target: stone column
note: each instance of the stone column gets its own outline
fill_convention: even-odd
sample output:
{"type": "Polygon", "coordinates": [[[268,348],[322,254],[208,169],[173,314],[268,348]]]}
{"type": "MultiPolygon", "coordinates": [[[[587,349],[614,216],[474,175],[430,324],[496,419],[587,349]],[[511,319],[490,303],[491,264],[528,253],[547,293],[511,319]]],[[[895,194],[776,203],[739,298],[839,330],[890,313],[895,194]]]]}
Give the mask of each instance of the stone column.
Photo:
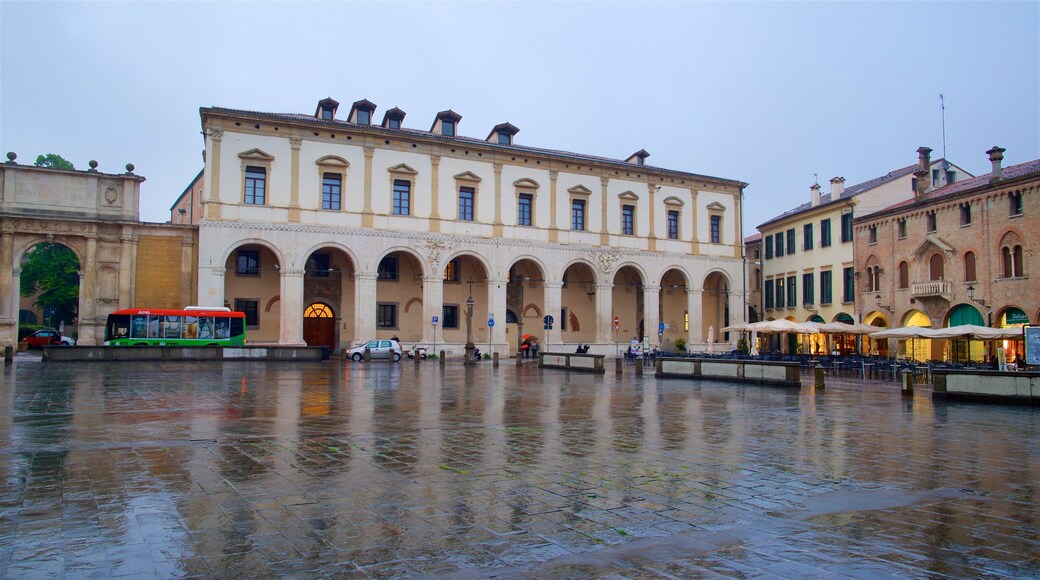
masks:
{"type": "Polygon", "coordinates": [[[443,344],[443,276],[433,275],[423,276],[423,339],[423,343],[432,348],[435,340],[438,344],[443,344]],[[439,321],[435,328],[432,322],[434,316],[438,317],[439,321]]]}
{"type": "Polygon", "coordinates": [[[544,331],[545,334],[543,348],[547,348],[551,345],[558,345],[562,343],[561,326],[563,322],[560,318],[561,317],[562,297],[562,282],[556,281],[545,282],[545,315],[551,315],[554,319],[554,323],[551,330],[544,331]]]}
{"type": "Polygon", "coordinates": [[[614,284],[596,284],[596,337],[595,342],[598,344],[609,344],[613,342],[614,331],[613,326],[612,295],[614,284]]]}
{"type": "Polygon", "coordinates": [[[507,286],[508,279],[496,279],[488,280],[488,312],[493,313],[496,325],[491,330],[491,338],[494,350],[500,350],[500,356],[509,356],[511,348],[507,342],[506,331],[507,286]]]}
{"type": "Polygon", "coordinates": [[[0,326],[13,324],[17,323],[18,303],[21,288],[15,284],[13,279],[14,265],[14,234],[10,231],[4,231],[0,236],[0,296],[9,296],[7,300],[0,300],[0,326]]]}
{"type": "Polygon", "coordinates": [[[282,269],[281,274],[281,307],[280,336],[279,343],[285,345],[304,345],[303,332],[303,314],[304,310],[303,297],[304,269],[282,269]]]}
{"type": "Polygon", "coordinates": [[[705,339],[702,333],[702,310],[703,288],[687,289],[688,299],[688,332],[687,339],[688,349],[692,349],[692,345],[703,343],[705,339]]]}
{"type": "MultiPolygon", "coordinates": [[[[127,308],[136,306],[135,295],[135,282],[137,241],[133,226],[124,226],[120,239],[120,256],[118,288],[118,300],[116,309],[127,308]]],[[[185,275],[182,263],[182,296],[190,299],[191,275],[190,271],[185,275]],[[184,292],[185,286],[189,291],[184,292]]],[[[187,260],[189,269],[191,265],[191,254],[189,249],[187,260]]],[[[183,302],[179,306],[186,306],[189,302],[183,302]]]]}
{"type": "Polygon", "coordinates": [[[643,289],[644,313],[644,328],[645,334],[651,337],[651,341],[655,342],[659,345],[661,341],[658,337],[658,332],[660,321],[660,295],[661,287],[656,285],[645,285],[643,289]]]}
{"type": "Polygon", "coordinates": [[[97,238],[87,237],[84,251],[83,262],[80,266],[80,295],[78,315],[79,336],[76,343],[86,346],[92,346],[98,343],[95,335],[97,322],[96,317],[96,298],[97,270],[97,238]]]}
{"type": "Polygon", "coordinates": [[[356,273],[355,278],[355,310],[354,314],[355,326],[355,341],[370,340],[376,337],[376,319],[375,321],[377,298],[377,273],[356,273]]]}

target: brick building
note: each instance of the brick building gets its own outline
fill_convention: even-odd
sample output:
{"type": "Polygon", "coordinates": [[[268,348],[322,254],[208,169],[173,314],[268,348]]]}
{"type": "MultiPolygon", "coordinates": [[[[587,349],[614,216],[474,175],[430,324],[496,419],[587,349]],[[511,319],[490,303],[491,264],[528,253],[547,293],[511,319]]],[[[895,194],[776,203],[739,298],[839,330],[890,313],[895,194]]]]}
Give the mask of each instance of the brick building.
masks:
{"type": "MultiPolygon", "coordinates": [[[[864,322],[882,327],[903,326],[944,327],[967,323],[999,327],[1035,323],[1040,319],[1040,299],[1037,282],[1031,279],[1040,271],[1040,159],[1003,168],[1003,149],[995,147],[987,152],[993,167],[991,173],[933,189],[928,171],[916,171],[915,198],[854,220],[857,294],[856,307],[864,316],[864,322]]],[[[910,343],[917,359],[962,358],[984,356],[981,342],[953,341],[952,345],[923,340],[910,343]],[[932,349],[953,349],[932,353],[932,349]]],[[[906,355],[908,346],[903,340],[894,345],[878,340],[870,347],[883,354],[906,355]]],[[[1015,358],[1014,343],[1007,344],[1009,357],[1015,358]]]]}

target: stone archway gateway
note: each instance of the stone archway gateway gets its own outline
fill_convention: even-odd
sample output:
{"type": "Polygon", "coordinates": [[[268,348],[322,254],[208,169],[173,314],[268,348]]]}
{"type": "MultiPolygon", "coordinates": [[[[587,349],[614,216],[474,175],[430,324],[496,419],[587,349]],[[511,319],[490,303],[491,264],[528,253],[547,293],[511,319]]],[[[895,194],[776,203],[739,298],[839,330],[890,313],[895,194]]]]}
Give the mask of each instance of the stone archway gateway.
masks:
{"type": "Polygon", "coordinates": [[[99,172],[95,161],[87,171],[67,170],[21,165],[16,162],[17,156],[11,153],[7,163],[0,164],[0,181],[3,185],[0,209],[0,345],[12,345],[17,341],[22,259],[30,249],[42,243],[58,243],[72,250],[79,262],[78,344],[86,346],[103,342],[104,324],[108,314],[118,309],[134,307],[177,308],[192,304],[197,278],[194,250],[198,237],[197,229],[191,225],[152,224],[139,222],[139,194],[144,178],[133,173],[134,167],[128,163],[126,173],[112,174],[99,172]]]}

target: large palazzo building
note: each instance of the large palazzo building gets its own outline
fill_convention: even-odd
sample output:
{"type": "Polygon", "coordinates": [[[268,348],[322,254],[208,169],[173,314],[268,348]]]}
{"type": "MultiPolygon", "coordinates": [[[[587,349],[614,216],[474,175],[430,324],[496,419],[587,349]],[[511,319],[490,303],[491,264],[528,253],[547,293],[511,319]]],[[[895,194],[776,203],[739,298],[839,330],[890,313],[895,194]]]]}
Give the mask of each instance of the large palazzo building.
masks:
{"type": "MultiPolygon", "coordinates": [[[[491,128],[485,140],[461,136],[461,116],[450,110],[436,114],[428,131],[404,127],[405,111],[390,108],[378,123],[375,103],[356,101],[344,116],[335,100],[323,99],[313,115],[264,113],[220,108],[200,109],[207,153],[201,180],[185,191],[200,202],[198,305],[225,305],[247,313],[250,339],[256,342],[342,346],[369,338],[398,336],[407,348],[414,341],[459,352],[467,337],[467,304],[472,301],[472,337],[478,348],[513,353],[525,333],[536,336],[546,348],[568,348],[581,342],[593,345],[593,352],[614,353],[616,344],[644,338],[667,345],[682,337],[692,349],[704,348],[709,333],[745,316],[741,207],[744,182],[648,166],[646,150],[619,160],[516,144],[518,128],[506,122],[491,128]]],[[[186,221],[191,208],[175,205],[175,223],[186,221]]]]}

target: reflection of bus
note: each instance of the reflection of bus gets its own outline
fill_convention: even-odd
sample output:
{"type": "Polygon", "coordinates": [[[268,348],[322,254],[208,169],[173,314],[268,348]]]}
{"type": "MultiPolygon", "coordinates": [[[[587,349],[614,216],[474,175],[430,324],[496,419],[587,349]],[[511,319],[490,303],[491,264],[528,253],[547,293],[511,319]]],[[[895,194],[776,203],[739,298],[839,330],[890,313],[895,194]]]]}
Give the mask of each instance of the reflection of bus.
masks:
{"type": "Polygon", "coordinates": [[[168,309],[141,309],[137,308],[118,310],[108,316],[105,331],[105,345],[123,346],[128,345],[173,346],[244,346],[246,336],[244,312],[231,312],[229,308],[207,307],[188,307],[182,310],[168,309]]]}

